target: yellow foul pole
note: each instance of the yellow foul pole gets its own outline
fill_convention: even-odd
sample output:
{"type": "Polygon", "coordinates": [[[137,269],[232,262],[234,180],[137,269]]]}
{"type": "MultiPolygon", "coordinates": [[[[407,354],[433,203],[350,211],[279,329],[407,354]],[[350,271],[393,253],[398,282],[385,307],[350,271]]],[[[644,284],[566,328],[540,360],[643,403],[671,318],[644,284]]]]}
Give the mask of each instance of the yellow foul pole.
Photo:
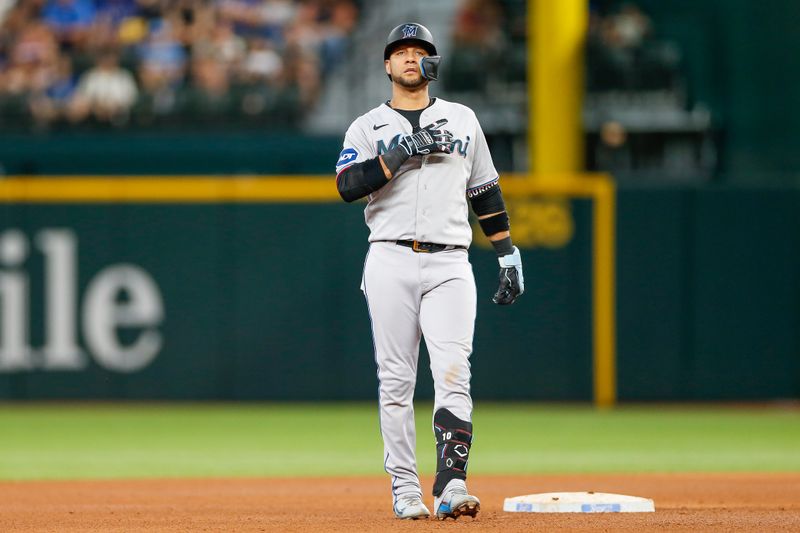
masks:
{"type": "Polygon", "coordinates": [[[583,51],[588,19],[588,0],[528,0],[527,17],[528,48],[529,138],[528,147],[529,169],[536,174],[575,172],[583,171],[583,149],[581,115],[583,86],[583,51]]]}
{"type": "MultiPolygon", "coordinates": [[[[527,68],[529,109],[528,118],[528,163],[530,176],[546,180],[563,180],[565,175],[581,173],[584,167],[584,153],[582,119],[582,99],[584,87],[584,62],[583,53],[588,22],[588,0],[527,0],[528,64],[527,68]]],[[[602,408],[612,407],[617,401],[615,318],[615,191],[612,179],[592,180],[594,204],[593,231],[594,248],[593,273],[593,347],[594,403],[602,408]]]]}

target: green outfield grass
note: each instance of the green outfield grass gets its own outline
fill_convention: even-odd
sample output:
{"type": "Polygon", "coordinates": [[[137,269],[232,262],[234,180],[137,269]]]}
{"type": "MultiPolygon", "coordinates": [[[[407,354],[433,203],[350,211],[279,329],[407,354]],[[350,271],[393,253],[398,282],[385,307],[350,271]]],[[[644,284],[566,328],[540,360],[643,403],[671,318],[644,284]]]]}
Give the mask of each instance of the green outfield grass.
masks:
{"type": "MultiPolygon", "coordinates": [[[[382,450],[375,404],[105,404],[53,405],[0,404],[0,479],[34,479],[257,476],[369,475],[382,473],[382,450]]],[[[588,407],[514,404],[479,404],[474,414],[475,440],[470,467],[472,473],[662,472],[689,471],[800,471],[800,411],[796,408],[675,407],[671,406],[624,407],[605,413],[588,407]]],[[[430,473],[434,464],[433,439],[430,429],[430,405],[417,405],[419,470],[430,473]]]]}

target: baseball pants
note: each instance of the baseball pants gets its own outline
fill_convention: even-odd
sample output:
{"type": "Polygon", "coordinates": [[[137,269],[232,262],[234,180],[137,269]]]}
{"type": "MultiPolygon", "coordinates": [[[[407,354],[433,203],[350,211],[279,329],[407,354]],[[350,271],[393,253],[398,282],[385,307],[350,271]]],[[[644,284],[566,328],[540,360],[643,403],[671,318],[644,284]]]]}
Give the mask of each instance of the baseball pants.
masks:
{"type": "Polygon", "coordinates": [[[394,498],[409,493],[422,494],[418,476],[415,452],[416,442],[413,401],[417,373],[420,339],[424,337],[430,357],[430,365],[435,387],[434,413],[444,407],[462,420],[471,421],[472,401],[470,394],[470,362],[476,312],[476,288],[467,249],[456,249],[434,253],[416,253],[412,249],[389,242],[373,242],[365,260],[362,288],[366,298],[371,321],[379,384],[380,426],[384,444],[384,467],[391,477],[394,498]]]}

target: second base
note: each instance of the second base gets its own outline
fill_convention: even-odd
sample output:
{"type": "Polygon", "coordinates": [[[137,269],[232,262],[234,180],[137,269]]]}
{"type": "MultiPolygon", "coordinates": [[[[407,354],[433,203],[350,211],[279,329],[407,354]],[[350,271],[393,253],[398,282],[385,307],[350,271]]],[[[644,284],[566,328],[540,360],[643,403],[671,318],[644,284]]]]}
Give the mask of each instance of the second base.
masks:
{"type": "Polygon", "coordinates": [[[505,498],[503,510],[507,512],[571,513],[643,512],[655,512],[654,501],[646,498],[608,493],[586,492],[554,492],[550,493],[534,494],[509,498],[505,498]]]}

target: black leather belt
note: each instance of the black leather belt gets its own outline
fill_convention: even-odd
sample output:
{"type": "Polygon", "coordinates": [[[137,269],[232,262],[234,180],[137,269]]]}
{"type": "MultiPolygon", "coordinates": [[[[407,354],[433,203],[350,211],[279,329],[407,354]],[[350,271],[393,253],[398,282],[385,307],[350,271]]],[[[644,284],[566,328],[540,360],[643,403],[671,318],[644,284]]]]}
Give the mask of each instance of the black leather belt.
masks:
{"type": "Polygon", "coordinates": [[[402,246],[411,248],[418,253],[433,253],[456,249],[465,249],[466,246],[437,244],[435,243],[420,242],[415,240],[397,240],[395,244],[402,246]]]}

